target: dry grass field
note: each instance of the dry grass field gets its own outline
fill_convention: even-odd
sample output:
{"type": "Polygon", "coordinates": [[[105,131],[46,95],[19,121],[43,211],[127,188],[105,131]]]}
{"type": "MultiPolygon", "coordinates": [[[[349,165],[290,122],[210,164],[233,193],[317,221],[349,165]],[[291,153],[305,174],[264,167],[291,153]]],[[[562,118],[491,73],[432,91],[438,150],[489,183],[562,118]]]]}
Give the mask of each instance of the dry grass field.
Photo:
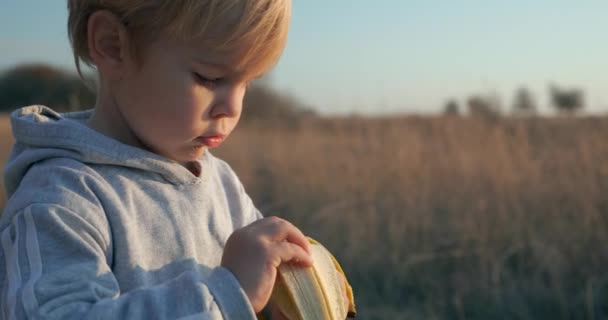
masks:
{"type": "Polygon", "coordinates": [[[241,127],[217,153],[231,164],[242,178],[247,189],[264,213],[284,216],[327,245],[343,264],[357,294],[363,319],[602,319],[608,317],[608,189],[608,118],[499,119],[486,121],[472,118],[442,117],[424,118],[404,117],[392,119],[328,119],[305,122],[288,131],[259,127],[241,127]]]}
{"type": "MultiPolygon", "coordinates": [[[[608,145],[608,118],[500,119],[496,120],[450,117],[403,117],[388,119],[347,118],[306,120],[282,129],[252,125],[240,127],[215,154],[227,160],[239,175],[258,207],[265,213],[283,216],[326,245],[341,262],[354,288],[362,319],[604,319],[608,317],[608,145]]],[[[2,150],[6,150],[6,120],[2,124],[2,150]]]]}
{"type": "MultiPolygon", "coordinates": [[[[0,114],[0,168],[3,168],[8,156],[13,140],[12,135],[10,131],[10,126],[9,119],[8,115],[0,114]]],[[[2,182],[0,182],[0,208],[3,208],[6,200],[4,189],[2,182]]]]}

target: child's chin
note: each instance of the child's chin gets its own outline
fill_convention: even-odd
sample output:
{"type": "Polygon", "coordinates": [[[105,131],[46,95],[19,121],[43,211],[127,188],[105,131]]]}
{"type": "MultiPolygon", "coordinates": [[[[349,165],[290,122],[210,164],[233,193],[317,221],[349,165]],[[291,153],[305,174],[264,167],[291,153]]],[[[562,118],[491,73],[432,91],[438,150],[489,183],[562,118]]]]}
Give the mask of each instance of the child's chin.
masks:
{"type": "Polygon", "coordinates": [[[205,146],[198,146],[193,148],[192,148],[191,152],[184,158],[185,162],[189,162],[199,160],[204,154],[207,150],[208,148],[205,146]]]}

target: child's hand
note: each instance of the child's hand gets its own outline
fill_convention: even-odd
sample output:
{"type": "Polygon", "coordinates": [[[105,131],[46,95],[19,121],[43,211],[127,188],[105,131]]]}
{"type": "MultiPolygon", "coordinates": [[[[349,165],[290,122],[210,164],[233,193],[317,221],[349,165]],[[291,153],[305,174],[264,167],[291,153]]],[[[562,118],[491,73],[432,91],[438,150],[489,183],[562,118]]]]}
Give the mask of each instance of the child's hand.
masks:
{"type": "Polygon", "coordinates": [[[245,227],[234,232],[229,238],[224,249],[221,265],[231,271],[236,277],[246,293],[255,312],[260,312],[268,302],[274,286],[277,273],[277,268],[281,263],[294,262],[306,267],[311,267],[312,261],[308,240],[299,229],[287,221],[277,217],[269,217],[257,221],[245,227]]]}

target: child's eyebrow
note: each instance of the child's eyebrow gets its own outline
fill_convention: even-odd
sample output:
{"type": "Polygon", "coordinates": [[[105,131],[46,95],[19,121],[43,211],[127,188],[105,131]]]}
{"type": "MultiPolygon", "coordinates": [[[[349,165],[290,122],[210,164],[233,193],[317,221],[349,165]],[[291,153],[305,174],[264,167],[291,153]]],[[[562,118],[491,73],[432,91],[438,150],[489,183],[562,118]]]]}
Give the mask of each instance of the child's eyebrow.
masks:
{"type": "Polygon", "coordinates": [[[229,66],[225,64],[221,63],[213,62],[208,61],[199,59],[195,59],[195,63],[202,66],[211,67],[218,70],[229,73],[235,73],[236,70],[234,70],[229,66]]]}

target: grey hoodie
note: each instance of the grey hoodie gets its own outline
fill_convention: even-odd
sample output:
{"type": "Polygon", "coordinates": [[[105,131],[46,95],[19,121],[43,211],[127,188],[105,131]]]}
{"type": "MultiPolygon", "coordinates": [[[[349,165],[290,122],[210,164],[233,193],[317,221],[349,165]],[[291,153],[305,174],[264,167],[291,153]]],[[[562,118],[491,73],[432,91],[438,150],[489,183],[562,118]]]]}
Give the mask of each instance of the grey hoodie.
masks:
{"type": "Polygon", "coordinates": [[[0,221],[0,319],[254,319],[255,315],[242,288],[232,273],[219,265],[226,240],[233,231],[261,218],[237,177],[228,165],[207,152],[199,161],[201,173],[198,177],[182,166],[150,152],[120,143],[87,127],[84,121],[91,115],[90,111],[66,114],[59,114],[44,106],[31,106],[13,112],[11,122],[16,142],[4,172],[5,185],[9,199],[0,221]]]}

